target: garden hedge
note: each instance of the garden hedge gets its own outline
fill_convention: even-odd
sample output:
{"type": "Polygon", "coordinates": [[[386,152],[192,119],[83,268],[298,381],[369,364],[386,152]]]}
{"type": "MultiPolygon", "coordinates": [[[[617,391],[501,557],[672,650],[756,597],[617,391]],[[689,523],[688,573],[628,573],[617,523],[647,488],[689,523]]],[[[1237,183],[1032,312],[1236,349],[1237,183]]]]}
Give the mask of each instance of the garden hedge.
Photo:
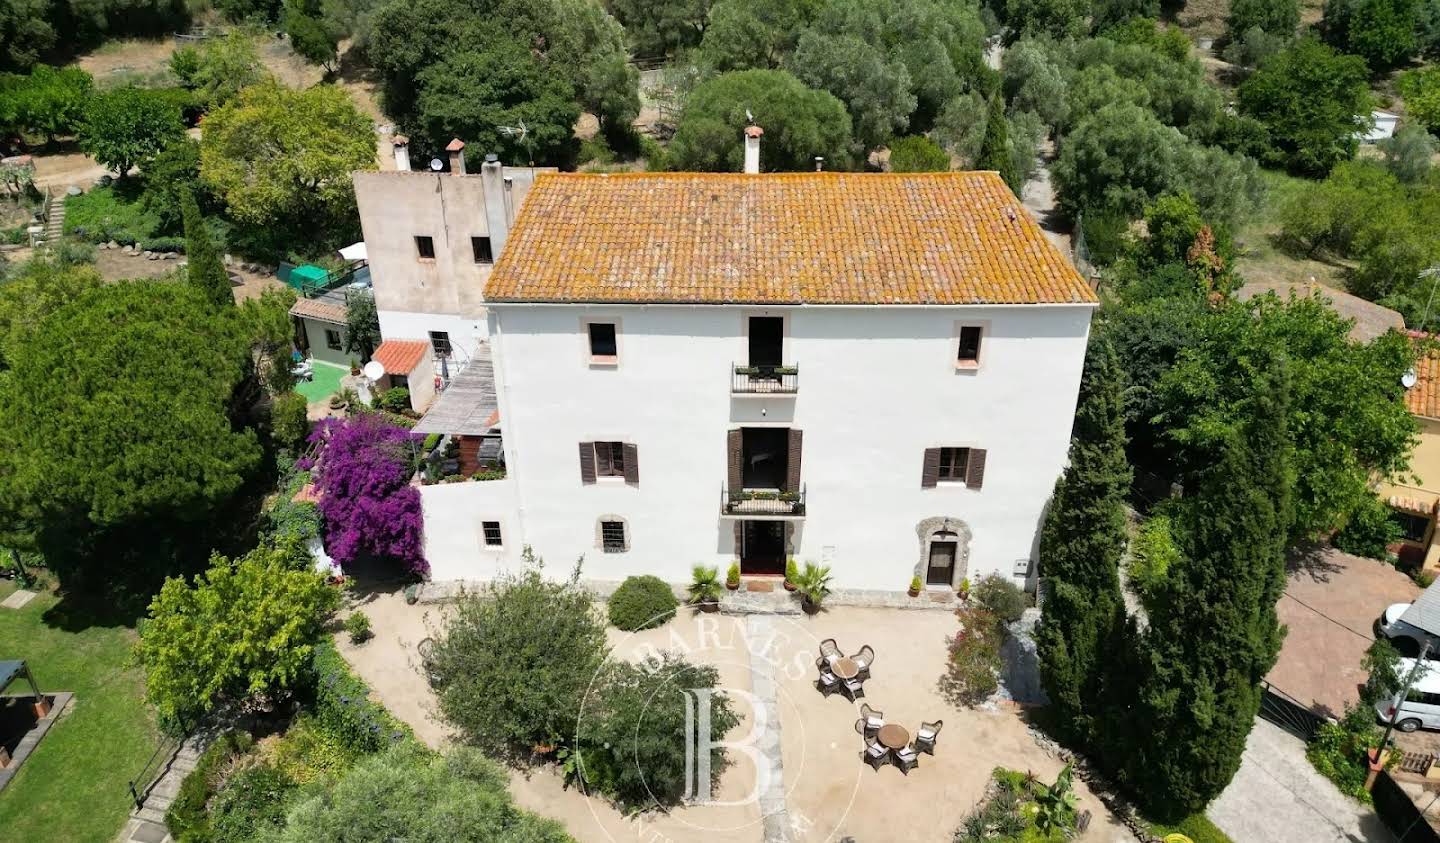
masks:
{"type": "Polygon", "coordinates": [[[668,622],[674,615],[678,602],[670,586],[655,576],[644,575],[628,577],[611,597],[608,603],[610,623],[623,630],[634,631],[656,627],[668,622]]]}

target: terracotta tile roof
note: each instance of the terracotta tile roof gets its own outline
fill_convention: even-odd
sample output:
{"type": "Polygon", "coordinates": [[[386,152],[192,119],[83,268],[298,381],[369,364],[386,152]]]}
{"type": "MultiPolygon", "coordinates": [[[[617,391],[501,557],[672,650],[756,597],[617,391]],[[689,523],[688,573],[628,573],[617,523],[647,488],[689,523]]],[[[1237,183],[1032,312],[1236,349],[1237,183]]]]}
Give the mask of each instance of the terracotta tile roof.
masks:
{"type": "Polygon", "coordinates": [[[346,311],[343,306],[314,299],[301,298],[296,301],[289,311],[290,315],[295,316],[309,318],[324,322],[342,325],[346,325],[346,311]]]}
{"type": "Polygon", "coordinates": [[[492,301],[877,304],[981,304],[1094,303],[1098,299],[1067,259],[1048,242],[1027,212],[994,172],[906,174],[806,173],[774,174],[538,174],[486,286],[486,298],[492,301]]]}
{"type": "Polygon", "coordinates": [[[1242,301],[1273,291],[1282,299],[1286,299],[1291,295],[1302,297],[1320,295],[1329,300],[1330,308],[1344,318],[1354,321],[1348,336],[1356,342],[1367,342],[1382,335],[1391,329],[1404,330],[1404,319],[1398,312],[1348,293],[1321,285],[1311,280],[1303,282],[1263,281],[1248,282],[1239,288],[1237,295],[1242,301]]]}
{"type": "Polygon", "coordinates": [[[384,367],[387,374],[409,375],[421,361],[429,354],[431,349],[430,343],[422,340],[406,340],[390,339],[382,342],[373,355],[372,359],[380,362],[384,367]]]}
{"type": "Polygon", "coordinates": [[[1429,418],[1440,419],[1440,354],[1422,352],[1415,364],[1417,380],[1415,385],[1406,390],[1405,397],[1407,407],[1413,415],[1429,418]]]}

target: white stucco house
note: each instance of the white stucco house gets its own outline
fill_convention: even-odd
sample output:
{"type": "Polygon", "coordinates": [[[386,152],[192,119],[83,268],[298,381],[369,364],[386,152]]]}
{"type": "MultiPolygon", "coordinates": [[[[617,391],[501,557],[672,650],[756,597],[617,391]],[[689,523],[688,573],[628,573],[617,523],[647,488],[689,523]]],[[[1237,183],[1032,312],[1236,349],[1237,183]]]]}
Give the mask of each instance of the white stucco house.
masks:
{"type": "MultiPolygon", "coordinates": [[[[458,436],[469,448],[503,456],[505,479],[422,487],[427,554],[434,580],[484,580],[518,565],[526,545],[564,571],[582,554],[586,579],[614,582],[642,572],[685,583],[694,564],[739,565],[746,576],[778,576],[787,557],[830,565],[836,588],[905,591],[913,576],[938,589],[993,572],[1025,582],[1033,578],[1041,518],[1066,457],[1095,295],[1065,257],[1051,245],[996,173],[817,174],[533,174],[481,290],[465,290],[474,337],[466,364],[415,429],[458,436]]],[[[381,178],[447,178],[402,173],[357,175],[362,210],[383,205],[381,178]]],[[[433,208],[397,217],[389,205],[390,239],[418,237],[433,208]]],[[[432,271],[384,273],[372,244],[377,299],[405,300],[384,290],[432,271]]],[[[432,203],[466,201],[432,184],[432,203]]],[[[414,332],[382,314],[382,331],[414,332]]],[[[469,239],[453,236],[445,248],[471,250],[469,239]]]]}

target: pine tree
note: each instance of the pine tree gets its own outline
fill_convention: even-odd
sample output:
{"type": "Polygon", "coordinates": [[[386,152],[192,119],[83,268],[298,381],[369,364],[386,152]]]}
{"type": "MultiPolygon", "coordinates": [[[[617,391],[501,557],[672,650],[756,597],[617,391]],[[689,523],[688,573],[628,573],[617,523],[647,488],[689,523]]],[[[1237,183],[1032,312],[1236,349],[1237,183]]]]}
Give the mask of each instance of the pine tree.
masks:
{"type": "Polygon", "coordinates": [[[1261,701],[1259,683],[1276,661],[1283,635],[1274,609],[1285,583],[1284,548],[1293,515],[1291,504],[1293,481],[1287,424],[1288,374],[1282,357],[1259,361],[1256,386],[1246,408],[1246,424],[1227,440],[1182,511],[1184,558],[1172,568],[1159,605],[1139,645],[1138,661],[1143,664],[1132,722],[1146,734],[1131,745],[1127,778],[1156,818],[1162,821],[1199,810],[1224,789],[1234,775],[1261,701]]]}
{"type": "Polygon", "coordinates": [[[219,309],[235,304],[230,282],[222,260],[211,239],[192,192],[184,191],[181,195],[181,206],[183,227],[186,239],[186,253],[188,264],[188,282],[200,289],[219,309]]]}
{"type": "Polygon", "coordinates": [[[1117,570],[1127,542],[1125,500],[1133,474],[1126,458],[1123,374],[1113,344],[1101,334],[1091,342],[1081,389],[1067,469],[1058,482],[1041,531],[1041,568],[1048,590],[1037,638],[1042,679],[1060,725],[1072,739],[1101,757],[1107,755],[1100,741],[1109,700],[1114,699],[1126,672],[1113,670],[1107,663],[1122,657],[1128,644],[1127,623],[1117,570]]]}
{"type": "Polygon", "coordinates": [[[1008,123],[1004,111],[1003,101],[997,93],[990,98],[986,130],[975,166],[977,170],[995,170],[1017,196],[1022,186],[1018,184],[1019,178],[1015,168],[1008,136],[1008,123]]]}

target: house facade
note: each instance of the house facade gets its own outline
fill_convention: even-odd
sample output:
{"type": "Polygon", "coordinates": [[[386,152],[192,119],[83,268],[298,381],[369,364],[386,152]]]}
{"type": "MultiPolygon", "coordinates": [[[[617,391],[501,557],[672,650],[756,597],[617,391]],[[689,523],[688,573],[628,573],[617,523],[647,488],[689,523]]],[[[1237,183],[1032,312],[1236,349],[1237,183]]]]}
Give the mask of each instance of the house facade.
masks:
{"type": "MultiPolygon", "coordinates": [[[[1423,348],[1415,365],[1414,381],[1406,387],[1405,401],[1419,428],[1418,440],[1410,456],[1410,473],[1403,477],[1390,479],[1379,486],[1378,493],[1390,506],[1403,531],[1402,541],[1391,547],[1404,564],[1420,567],[1431,572],[1440,571],[1440,543],[1437,539],[1437,522],[1440,518],[1440,355],[1423,348]]],[[[1415,333],[1417,339],[1426,335],[1415,333]]]]}
{"type": "MultiPolygon", "coordinates": [[[[443,392],[417,430],[487,440],[504,456],[505,478],[422,487],[428,560],[435,580],[485,580],[518,565],[527,545],[559,570],[583,555],[586,579],[614,582],[641,572],[684,583],[695,564],[739,565],[746,576],[778,576],[787,558],[829,565],[837,588],[903,592],[914,577],[939,590],[995,572],[1027,584],[1035,575],[1039,524],[1066,455],[1095,296],[994,173],[806,174],[539,174],[474,305],[485,313],[473,330],[484,362],[461,375],[477,382],[443,392]]],[[[378,300],[392,283],[371,249],[378,300]]]]}

